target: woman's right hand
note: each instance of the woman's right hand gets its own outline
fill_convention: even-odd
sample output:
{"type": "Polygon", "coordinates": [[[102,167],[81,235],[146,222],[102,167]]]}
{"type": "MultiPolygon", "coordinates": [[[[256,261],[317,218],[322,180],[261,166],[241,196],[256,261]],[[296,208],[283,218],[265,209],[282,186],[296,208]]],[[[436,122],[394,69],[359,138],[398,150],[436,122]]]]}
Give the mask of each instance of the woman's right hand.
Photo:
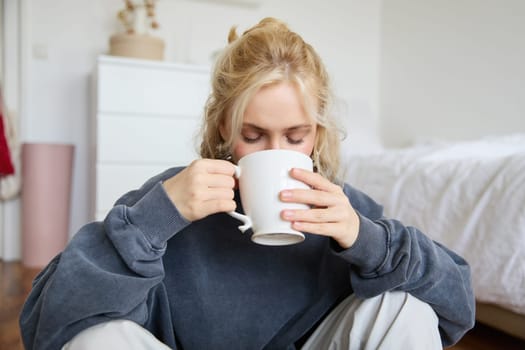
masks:
{"type": "Polygon", "coordinates": [[[174,176],[163,182],[163,186],[171,200],[183,217],[189,221],[196,221],[214,213],[231,211],[235,210],[236,206],[234,199],[234,193],[235,181],[234,177],[235,169],[234,165],[230,161],[211,159],[200,159],[194,161],[186,168],[174,176]]]}

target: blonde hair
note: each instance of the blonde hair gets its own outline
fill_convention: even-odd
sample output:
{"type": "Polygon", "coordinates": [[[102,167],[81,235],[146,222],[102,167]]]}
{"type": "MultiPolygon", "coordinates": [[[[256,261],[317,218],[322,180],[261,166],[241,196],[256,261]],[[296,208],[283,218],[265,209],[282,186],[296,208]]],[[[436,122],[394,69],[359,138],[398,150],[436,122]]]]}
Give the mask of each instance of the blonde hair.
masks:
{"type": "Polygon", "coordinates": [[[228,45],[222,52],[216,62],[212,78],[212,90],[205,107],[204,121],[201,132],[202,139],[200,153],[203,158],[228,159],[231,154],[231,148],[235,138],[240,134],[245,110],[250,100],[261,87],[281,82],[291,82],[295,84],[302,95],[305,110],[317,124],[317,133],[313,152],[311,156],[318,172],[333,181],[337,178],[339,167],[339,148],[340,144],[339,131],[334,118],[330,114],[332,99],[328,75],[320,58],[313,48],[282,22],[273,18],[265,18],[238,37],[234,26],[230,31],[228,37],[228,45]],[[225,141],[220,134],[220,126],[229,123],[230,137],[225,141]]]}

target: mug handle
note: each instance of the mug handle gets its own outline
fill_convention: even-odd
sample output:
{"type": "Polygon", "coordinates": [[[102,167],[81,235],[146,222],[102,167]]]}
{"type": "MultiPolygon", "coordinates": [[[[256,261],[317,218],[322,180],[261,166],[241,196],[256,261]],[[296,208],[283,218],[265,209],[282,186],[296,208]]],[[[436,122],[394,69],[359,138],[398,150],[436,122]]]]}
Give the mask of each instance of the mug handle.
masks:
{"type": "MultiPolygon", "coordinates": [[[[238,220],[242,221],[244,223],[237,228],[243,233],[252,227],[252,220],[246,215],[241,214],[235,211],[228,211],[227,214],[238,220]]],[[[234,164],[235,170],[235,172],[234,176],[238,179],[240,178],[241,174],[241,170],[239,166],[235,165],[234,164]]]]}

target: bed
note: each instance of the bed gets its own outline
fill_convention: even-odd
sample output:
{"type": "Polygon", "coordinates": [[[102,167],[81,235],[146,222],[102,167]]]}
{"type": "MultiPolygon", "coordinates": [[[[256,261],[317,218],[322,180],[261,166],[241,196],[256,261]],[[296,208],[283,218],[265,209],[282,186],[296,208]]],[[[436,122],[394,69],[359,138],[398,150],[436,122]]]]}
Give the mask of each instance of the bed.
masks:
{"type": "Polygon", "coordinates": [[[462,142],[433,142],[419,143],[407,148],[377,151],[371,154],[358,154],[348,155],[345,160],[345,180],[368,194],[384,206],[386,215],[399,219],[405,223],[419,228],[433,239],[444,244],[464,257],[471,265],[474,290],[478,304],[476,317],[480,321],[518,337],[525,339],[525,134],[513,134],[462,142]]]}

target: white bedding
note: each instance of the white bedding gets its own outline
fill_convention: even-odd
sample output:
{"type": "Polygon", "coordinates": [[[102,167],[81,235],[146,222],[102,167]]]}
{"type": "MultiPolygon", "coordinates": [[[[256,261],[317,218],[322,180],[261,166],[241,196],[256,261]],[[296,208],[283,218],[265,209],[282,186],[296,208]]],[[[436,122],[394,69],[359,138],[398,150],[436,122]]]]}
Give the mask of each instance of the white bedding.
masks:
{"type": "Polygon", "coordinates": [[[376,154],[348,156],[346,181],[365,192],[384,206],[386,215],[399,219],[405,223],[419,228],[434,240],[442,243],[467,259],[472,269],[474,291],[479,301],[496,304],[525,315],[525,133],[501,137],[495,137],[469,142],[423,144],[404,149],[388,150],[376,154]]]}

